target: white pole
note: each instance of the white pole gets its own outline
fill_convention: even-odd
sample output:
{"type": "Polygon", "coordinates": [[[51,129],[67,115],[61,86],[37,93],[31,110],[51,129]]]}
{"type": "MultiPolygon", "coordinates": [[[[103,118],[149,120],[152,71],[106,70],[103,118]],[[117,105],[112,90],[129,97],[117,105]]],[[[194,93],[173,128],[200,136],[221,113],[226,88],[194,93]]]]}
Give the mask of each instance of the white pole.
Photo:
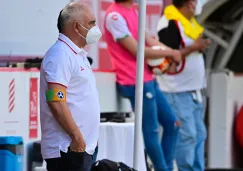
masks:
{"type": "Polygon", "coordinates": [[[142,141],[142,116],[143,96],[143,91],[144,71],[144,57],[145,39],[145,35],[146,15],[146,0],[140,0],[139,3],[139,25],[138,46],[137,61],[136,78],[136,82],[135,103],[135,125],[134,146],[134,159],[133,164],[134,169],[138,170],[140,164],[142,163],[139,163],[139,156],[143,156],[142,153],[144,153],[144,152],[140,146],[140,145],[144,143],[139,142],[142,141]]]}

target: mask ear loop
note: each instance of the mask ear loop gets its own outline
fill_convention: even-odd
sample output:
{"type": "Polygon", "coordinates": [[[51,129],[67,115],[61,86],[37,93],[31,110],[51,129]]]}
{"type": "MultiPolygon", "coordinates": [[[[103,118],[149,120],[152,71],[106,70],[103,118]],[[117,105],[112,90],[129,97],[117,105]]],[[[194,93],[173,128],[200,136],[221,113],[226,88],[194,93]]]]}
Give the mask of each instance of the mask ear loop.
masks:
{"type": "Polygon", "coordinates": [[[77,31],[77,34],[86,40],[86,38],[79,33],[77,31]]]}
{"type": "MultiPolygon", "coordinates": [[[[89,30],[82,25],[83,24],[78,23],[81,27],[88,31],[89,30]]],[[[85,38],[82,34],[81,35],[78,31],[77,34],[86,40],[86,36],[85,38]]]]}
{"type": "Polygon", "coordinates": [[[88,29],[82,25],[83,24],[77,23],[86,30],[89,31],[89,29],[88,29]]]}

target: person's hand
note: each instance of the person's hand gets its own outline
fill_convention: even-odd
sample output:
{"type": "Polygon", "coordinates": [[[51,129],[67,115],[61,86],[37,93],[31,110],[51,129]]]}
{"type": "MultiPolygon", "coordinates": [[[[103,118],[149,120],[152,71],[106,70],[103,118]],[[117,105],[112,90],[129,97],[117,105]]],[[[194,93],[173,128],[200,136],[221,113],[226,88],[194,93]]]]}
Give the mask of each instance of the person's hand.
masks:
{"type": "Polygon", "coordinates": [[[212,42],[208,39],[205,39],[201,37],[197,39],[192,46],[193,50],[198,51],[204,51],[207,47],[208,49],[208,47],[211,43],[212,42]]]}
{"type": "Polygon", "coordinates": [[[77,136],[73,139],[72,140],[70,147],[70,150],[74,152],[85,152],[86,146],[86,144],[81,133],[79,133],[81,134],[77,136]]]}
{"type": "Polygon", "coordinates": [[[178,50],[172,50],[171,56],[172,56],[173,61],[179,64],[181,62],[182,58],[181,52],[178,50]]]}
{"type": "Polygon", "coordinates": [[[167,72],[172,73],[173,73],[177,72],[177,63],[173,61],[171,61],[170,65],[167,71],[167,72]]]}

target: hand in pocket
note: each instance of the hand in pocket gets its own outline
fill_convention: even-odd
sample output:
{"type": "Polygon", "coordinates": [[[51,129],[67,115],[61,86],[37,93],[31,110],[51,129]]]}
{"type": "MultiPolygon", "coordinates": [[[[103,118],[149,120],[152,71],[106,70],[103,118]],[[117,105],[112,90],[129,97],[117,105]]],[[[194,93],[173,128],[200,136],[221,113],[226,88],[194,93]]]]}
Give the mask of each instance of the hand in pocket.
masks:
{"type": "Polygon", "coordinates": [[[82,171],[82,169],[84,165],[84,160],[85,152],[78,152],[72,151],[69,147],[69,151],[67,155],[68,155],[68,159],[70,164],[70,171],[82,171]]]}
{"type": "Polygon", "coordinates": [[[79,134],[81,135],[77,136],[77,138],[72,139],[72,141],[70,145],[70,150],[74,152],[85,152],[86,146],[86,144],[81,133],[79,134]]]}

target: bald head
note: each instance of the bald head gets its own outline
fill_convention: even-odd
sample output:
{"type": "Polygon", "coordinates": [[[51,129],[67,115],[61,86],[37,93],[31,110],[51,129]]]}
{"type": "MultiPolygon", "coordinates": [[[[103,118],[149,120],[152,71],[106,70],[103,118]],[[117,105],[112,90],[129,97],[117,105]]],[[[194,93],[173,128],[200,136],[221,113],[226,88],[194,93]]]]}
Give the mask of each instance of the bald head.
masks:
{"type": "Polygon", "coordinates": [[[68,4],[67,4],[62,11],[60,11],[58,19],[58,24],[57,24],[59,32],[62,33],[64,29],[73,24],[74,21],[81,22],[79,23],[84,24],[85,20],[90,17],[93,17],[94,15],[90,6],[86,4],[84,4],[77,2],[73,2],[68,4]]]}

